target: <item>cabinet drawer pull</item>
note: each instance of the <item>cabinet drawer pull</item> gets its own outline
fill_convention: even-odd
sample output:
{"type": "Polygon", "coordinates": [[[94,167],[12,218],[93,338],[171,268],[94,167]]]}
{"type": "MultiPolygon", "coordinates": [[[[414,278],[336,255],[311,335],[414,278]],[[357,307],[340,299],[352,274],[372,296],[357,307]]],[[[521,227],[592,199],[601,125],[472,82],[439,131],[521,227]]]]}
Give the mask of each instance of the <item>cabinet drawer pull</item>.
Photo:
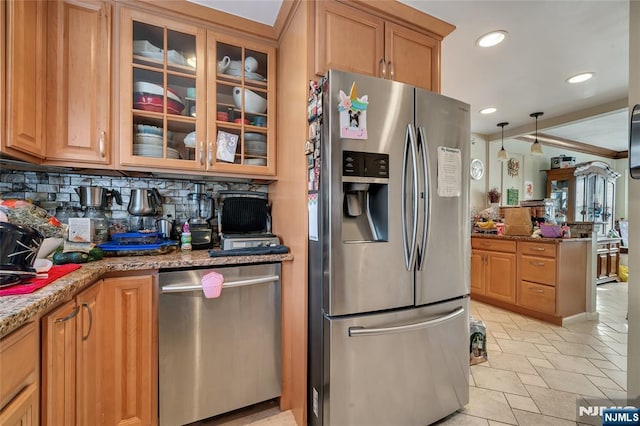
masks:
{"type": "Polygon", "coordinates": [[[82,307],[87,309],[88,317],[89,315],[89,326],[87,332],[87,334],[82,336],[83,341],[87,340],[90,335],[93,321],[92,312],[90,305],[86,303],[82,303],[82,307]]]}
{"type": "Polygon", "coordinates": [[[533,288],[529,288],[529,291],[537,294],[543,294],[544,292],[544,290],[540,289],[533,288]]]}
{"type": "Polygon", "coordinates": [[[393,64],[390,60],[388,63],[390,78],[392,81],[394,78],[394,69],[393,64]]]}
{"type": "Polygon", "coordinates": [[[200,153],[199,158],[200,156],[200,165],[203,166],[204,166],[204,143],[202,140],[200,143],[200,150],[199,148],[200,153]]]}
{"type": "Polygon", "coordinates": [[[100,131],[99,140],[99,153],[102,158],[105,158],[106,155],[105,150],[105,131],[100,131]]]}
{"type": "Polygon", "coordinates": [[[65,322],[74,318],[79,312],[80,308],[79,306],[75,306],[73,311],[66,316],[62,318],[58,318],[54,320],[54,323],[60,323],[65,322]]]}
{"type": "Polygon", "coordinates": [[[542,247],[531,247],[530,250],[535,251],[545,251],[546,249],[542,247]]]}
{"type": "Polygon", "coordinates": [[[546,263],[545,262],[533,261],[529,261],[529,264],[533,265],[531,266],[535,266],[542,267],[546,265],[546,263]]]}
{"type": "Polygon", "coordinates": [[[381,74],[382,78],[386,78],[386,63],[384,59],[385,58],[381,58],[379,63],[380,63],[381,74]]]}

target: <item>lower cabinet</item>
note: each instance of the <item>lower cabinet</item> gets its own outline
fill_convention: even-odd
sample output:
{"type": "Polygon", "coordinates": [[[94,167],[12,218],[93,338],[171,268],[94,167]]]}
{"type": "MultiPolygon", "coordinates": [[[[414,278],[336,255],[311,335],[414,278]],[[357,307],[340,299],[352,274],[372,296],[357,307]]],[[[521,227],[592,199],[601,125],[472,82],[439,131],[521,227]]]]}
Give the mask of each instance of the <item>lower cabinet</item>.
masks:
{"type": "Polygon", "coordinates": [[[39,424],[38,350],[38,329],[33,322],[23,326],[0,340],[0,425],[7,426],[34,426],[39,424]]]}
{"type": "Polygon", "coordinates": [[[606,282],[617,281],[618,279],[619,256],[620,244],[620,239],[604,239],[597,242],[597,258],[596,262],[597,266],[597,284],[601,284],[606,282]]]}
{"type": "Polygon", "coordinates": [[[157,425],[157,315],[154,311],[155,289],[156,275],[135,275],[103,279],[104,317],[109,326],[104,328],[103,353],[108,355],[104,358],[103,394],[103,424],[108,426],[125,425],[157,425]]]}
{"type": "Polygon", "coordinates": [[[511,303],[515,303],[516,299],[516,241],[497,241],[472,239],[471,282],[471,291],[472,295],[481,295],[505,302],[511,303]]]}
{"type": "Polygon", "coordinates": [[[42,426],[101,424],[102,413],[101,400],[101,377],[104,371],[102,367],[102,356],[104,352],[101,341],[103,317],[102,294],[102,280],[79,293],[75,298],[59,307],[42,318],[42,426]]]}

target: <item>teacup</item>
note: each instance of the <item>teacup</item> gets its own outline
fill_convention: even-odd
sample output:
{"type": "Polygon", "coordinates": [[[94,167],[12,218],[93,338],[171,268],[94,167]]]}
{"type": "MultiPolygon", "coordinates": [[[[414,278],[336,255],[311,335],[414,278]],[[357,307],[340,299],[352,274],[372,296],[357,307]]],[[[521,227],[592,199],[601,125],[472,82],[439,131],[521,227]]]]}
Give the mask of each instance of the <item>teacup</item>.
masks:
{"type": "Polygon", "coordinates": [[[257,71],[258,67],[258,61],[253,57],[250,56],[245,58],[245,62],[244,67],[245,71],[248,72],[252,73],[257,71]]]}
{"type": "Polygon", "coordinates": [[[229,56],[224,56],[217,64],[217,73],[221,74],[225,72],[230,65],[231,61],[232,62],[229,56]]]}
{"type": "Polygon", "coordinates": [[[230,70],[234,70],[239,71],[243,69],[242,61],[238,60],[231,60],[228,66],[229,71],[230,70]]]}

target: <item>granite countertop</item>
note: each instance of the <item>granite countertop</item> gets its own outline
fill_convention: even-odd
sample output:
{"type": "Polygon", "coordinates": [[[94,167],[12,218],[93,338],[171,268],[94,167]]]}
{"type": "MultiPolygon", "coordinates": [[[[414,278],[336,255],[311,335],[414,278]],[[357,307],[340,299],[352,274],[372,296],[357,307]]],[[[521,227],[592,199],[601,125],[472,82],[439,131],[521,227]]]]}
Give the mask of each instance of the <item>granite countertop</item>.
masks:
{"type": "Polygon", "coordinates": [[[471,236],[476,237],[492,239],[512,240],[519,241],[526,241],[535,242],[554,243],[558,244],[561,243],[573,242],[586,241],[591,241],[591,238],[546,238],[542,237],[536,238],[529,236],[500,235],[492,234],[472,233],[471,236]]]}
{"type": "Polygon", "coordinates": [[[210,257],[207,250],[197,250],[189,253],[177,252],[161,255],[149,256],[111,257],[99,261],[83,264],[81,268],[64,276],[50,284],[30,294],[0,297],[0,338],[16,329],[37,315],[46,311],[60,302],[68,299],[83,288],[94,282],[107,273],[117,271],[156,270],[166,268],[181,268],[246,264],[288,261],[293,259],[292,253],[268,255],[246,256],[210,257]]]}

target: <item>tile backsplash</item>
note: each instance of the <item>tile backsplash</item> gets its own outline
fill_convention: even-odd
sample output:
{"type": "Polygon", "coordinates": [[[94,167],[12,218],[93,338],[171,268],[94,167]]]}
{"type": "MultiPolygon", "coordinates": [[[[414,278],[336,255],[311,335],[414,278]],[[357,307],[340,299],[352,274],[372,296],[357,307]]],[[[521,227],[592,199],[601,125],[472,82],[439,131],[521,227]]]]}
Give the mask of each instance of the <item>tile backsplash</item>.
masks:
{"type": "Polygon", "coordinates": [[[218,191],[225,190],[252,190],[264,192],[268,192],[268,186],[243,183],[217,181],[213,182],[207,182],[203,180],[185,180],[165,178],[116,177],[58,173],[32,172],[0,170],[0,193],[2,199],[25,199],[43,207],[48,208],[56,204],[63,206],[72,206],[80,215],[84,212],[80,209],[79,198],[74,189],[80,186],[100,186],[107,189],[120,191],[122,199],[122,205],[118,205],[113,198],[105,213],[111,218],[129,218],[127,207],[130,199],[131,189],[142,188],[157,188],[162,198],[162,212],[159,216],[170,214],[176,219],[178,223],[182,223],[188,219],[187,200],[188,194],[192,193],[196,182],[205,182],[207,193],[215,197],[218,191]]]}

